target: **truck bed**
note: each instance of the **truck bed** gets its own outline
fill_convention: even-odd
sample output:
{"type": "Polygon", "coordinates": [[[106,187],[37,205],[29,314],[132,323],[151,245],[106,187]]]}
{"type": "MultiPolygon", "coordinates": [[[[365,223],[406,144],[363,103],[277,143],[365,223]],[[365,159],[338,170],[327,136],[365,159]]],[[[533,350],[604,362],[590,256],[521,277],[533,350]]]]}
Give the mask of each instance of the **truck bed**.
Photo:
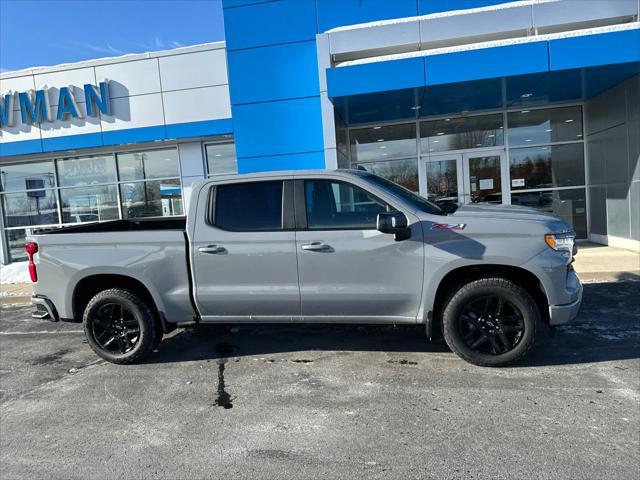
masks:
{"type": "Polygon", "coordinates": [[[184,231],[186,227],[186,217],[180,217],[166,218],[154,218],[130,220],[116,220],[97,223],[82,224],[59,228],[53,228],[35,229],[34,235],[49,234],[88,233],[108,232],[131,231],[162,230],[180,230],[184,231]]]}

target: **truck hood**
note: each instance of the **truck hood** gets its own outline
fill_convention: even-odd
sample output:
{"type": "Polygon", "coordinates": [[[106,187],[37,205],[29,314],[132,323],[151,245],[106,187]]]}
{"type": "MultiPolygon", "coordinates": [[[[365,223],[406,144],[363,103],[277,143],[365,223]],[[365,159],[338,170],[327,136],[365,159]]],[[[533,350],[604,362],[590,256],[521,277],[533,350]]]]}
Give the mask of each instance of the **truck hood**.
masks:
{"type": "Polygon", "coordinates": [[[539,211],[529,207],[506,205],[499,205],[484,203],[461,205],[453,214],[449,214],[446,218],[448,223],[463,223],[468,222],[481,221],[485,219],[489,222],[496,221],[501,223],[505,221],[510,222],[515,221],[536,223],[545,225],[548,230],[552,232],[571,230],[571,228],[566,222],[550,213],[539,211]]]}

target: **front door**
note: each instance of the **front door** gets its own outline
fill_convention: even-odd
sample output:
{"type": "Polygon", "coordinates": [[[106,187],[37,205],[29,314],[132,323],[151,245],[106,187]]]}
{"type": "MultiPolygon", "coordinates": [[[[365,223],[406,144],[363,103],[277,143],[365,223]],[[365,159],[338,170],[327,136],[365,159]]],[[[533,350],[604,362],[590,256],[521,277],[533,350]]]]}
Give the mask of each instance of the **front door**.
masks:
{"type": "Polygon", "coordinates": [[[504,190],[505,183],[504,179],[508,177],[508,168],[506,164],[504,152],[500,150],[493,151],[482,151],[433,155],[423,162],[423,169],[424,173],[423,192],[429,199],[437,203],[449,202],[460,203],[477,203],[481,202],[498,203],[509,203],[509,199],[504,190]]]}
{"type": "Polygon", "coordinates": [[[416,219],[406,212],[413,231],[413,238],[396,242],[394,235],[380,233],[376,228],[377,214],[395,208],[356,185],[342,181],[323,179],[296,180],[296,204],[305,203],[296,234],[302,317],[310,321],[397,322],[414,323],[420,304],[423,279],[423,251],[422,232],[416,219]]]}

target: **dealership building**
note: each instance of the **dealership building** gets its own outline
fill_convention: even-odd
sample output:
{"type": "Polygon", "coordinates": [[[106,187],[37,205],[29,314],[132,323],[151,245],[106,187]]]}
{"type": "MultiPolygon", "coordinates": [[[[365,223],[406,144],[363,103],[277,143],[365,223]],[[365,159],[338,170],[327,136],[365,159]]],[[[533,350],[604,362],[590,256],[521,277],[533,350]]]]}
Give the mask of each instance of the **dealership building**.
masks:
{"type": "Polygon", "coordinates": [[[24,239],[34,228],[63,226],[85,222],[185,215],[192,183],[207,177],[271,170],[363,168],[386,177],[437,202],[480,202],[527,206],[557,214],[572,225],[579,238],[640,251],[640,0],[536,0],[509,2],[497,0],[224,0],[225,42],[0,73],[0,260],[4,264],[24,258],[24,239]]]}

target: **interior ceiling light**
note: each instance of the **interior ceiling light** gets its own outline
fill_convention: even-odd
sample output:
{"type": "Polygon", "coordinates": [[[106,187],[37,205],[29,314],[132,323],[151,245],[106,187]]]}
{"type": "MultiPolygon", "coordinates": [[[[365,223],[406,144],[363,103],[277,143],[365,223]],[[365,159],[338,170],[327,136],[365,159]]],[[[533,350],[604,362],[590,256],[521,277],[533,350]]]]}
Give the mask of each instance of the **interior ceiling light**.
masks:
{"type": "Polygon", "coordinates": [[[534,95],[533,94],[533,93],[528,92],[523,94],[522,93],[521,98],[528,98],[534,95]]]}
{"type": "Polygon", "coordinates": [[[445,132],[438,132],[437,135],[440,136],[445,134],[445,132]]]}
{"type": "Polygon", "coordinates": [[[552,132],[552,129],[546,129],[546,132],[552,132]]]}
{"type": "Polygon", "coordinates": [[[529,139],[526,139],[525,142],[530,142],[533,140],[529,139]]]}
{"type": "Polygon", "coordinates": [[[418,110],[422,107],[418,105],[416,105],[411,107],[410,108],[410,109],[416,111],[414,110],[418,110]]]}
{"type": "Polygon", "coordinates": [[[381,126],[375,126],[374,125],[373,130],[378,130],[382,128],[381,126]]]}
{"type": "Polygon", "coordinates": [[[445,122],[447,122],[451,121],[451,118],[447,118],[446,117],[445,122]]]}
{"type": "Polygon", "coordinates": [[[382,139],[377,139],[377,142],[382,142],[385,140],[381,138],[382,139]]]}
{"type": "Polygon", "coordinates": [[[531,111],[529,110],[522,110],[521,113],[524,114],[528,113],[531,111]]]}
{"type": "Polygon", "coordinates": [[[379,147],[381,149],[385,149],[386,147],[387,146],[383,145],[379,147]]]}
{"type": "Polygon", "coordinates": [[[493,134],[488,135],[489,138],[493,138],[496,136],[493,134]]]}
{"type": "Polygon", "coordinates": [[[565,119],[565,123],[571,123],[575,120],[571,119],[567,119],[566,121],[565,119]]]}

